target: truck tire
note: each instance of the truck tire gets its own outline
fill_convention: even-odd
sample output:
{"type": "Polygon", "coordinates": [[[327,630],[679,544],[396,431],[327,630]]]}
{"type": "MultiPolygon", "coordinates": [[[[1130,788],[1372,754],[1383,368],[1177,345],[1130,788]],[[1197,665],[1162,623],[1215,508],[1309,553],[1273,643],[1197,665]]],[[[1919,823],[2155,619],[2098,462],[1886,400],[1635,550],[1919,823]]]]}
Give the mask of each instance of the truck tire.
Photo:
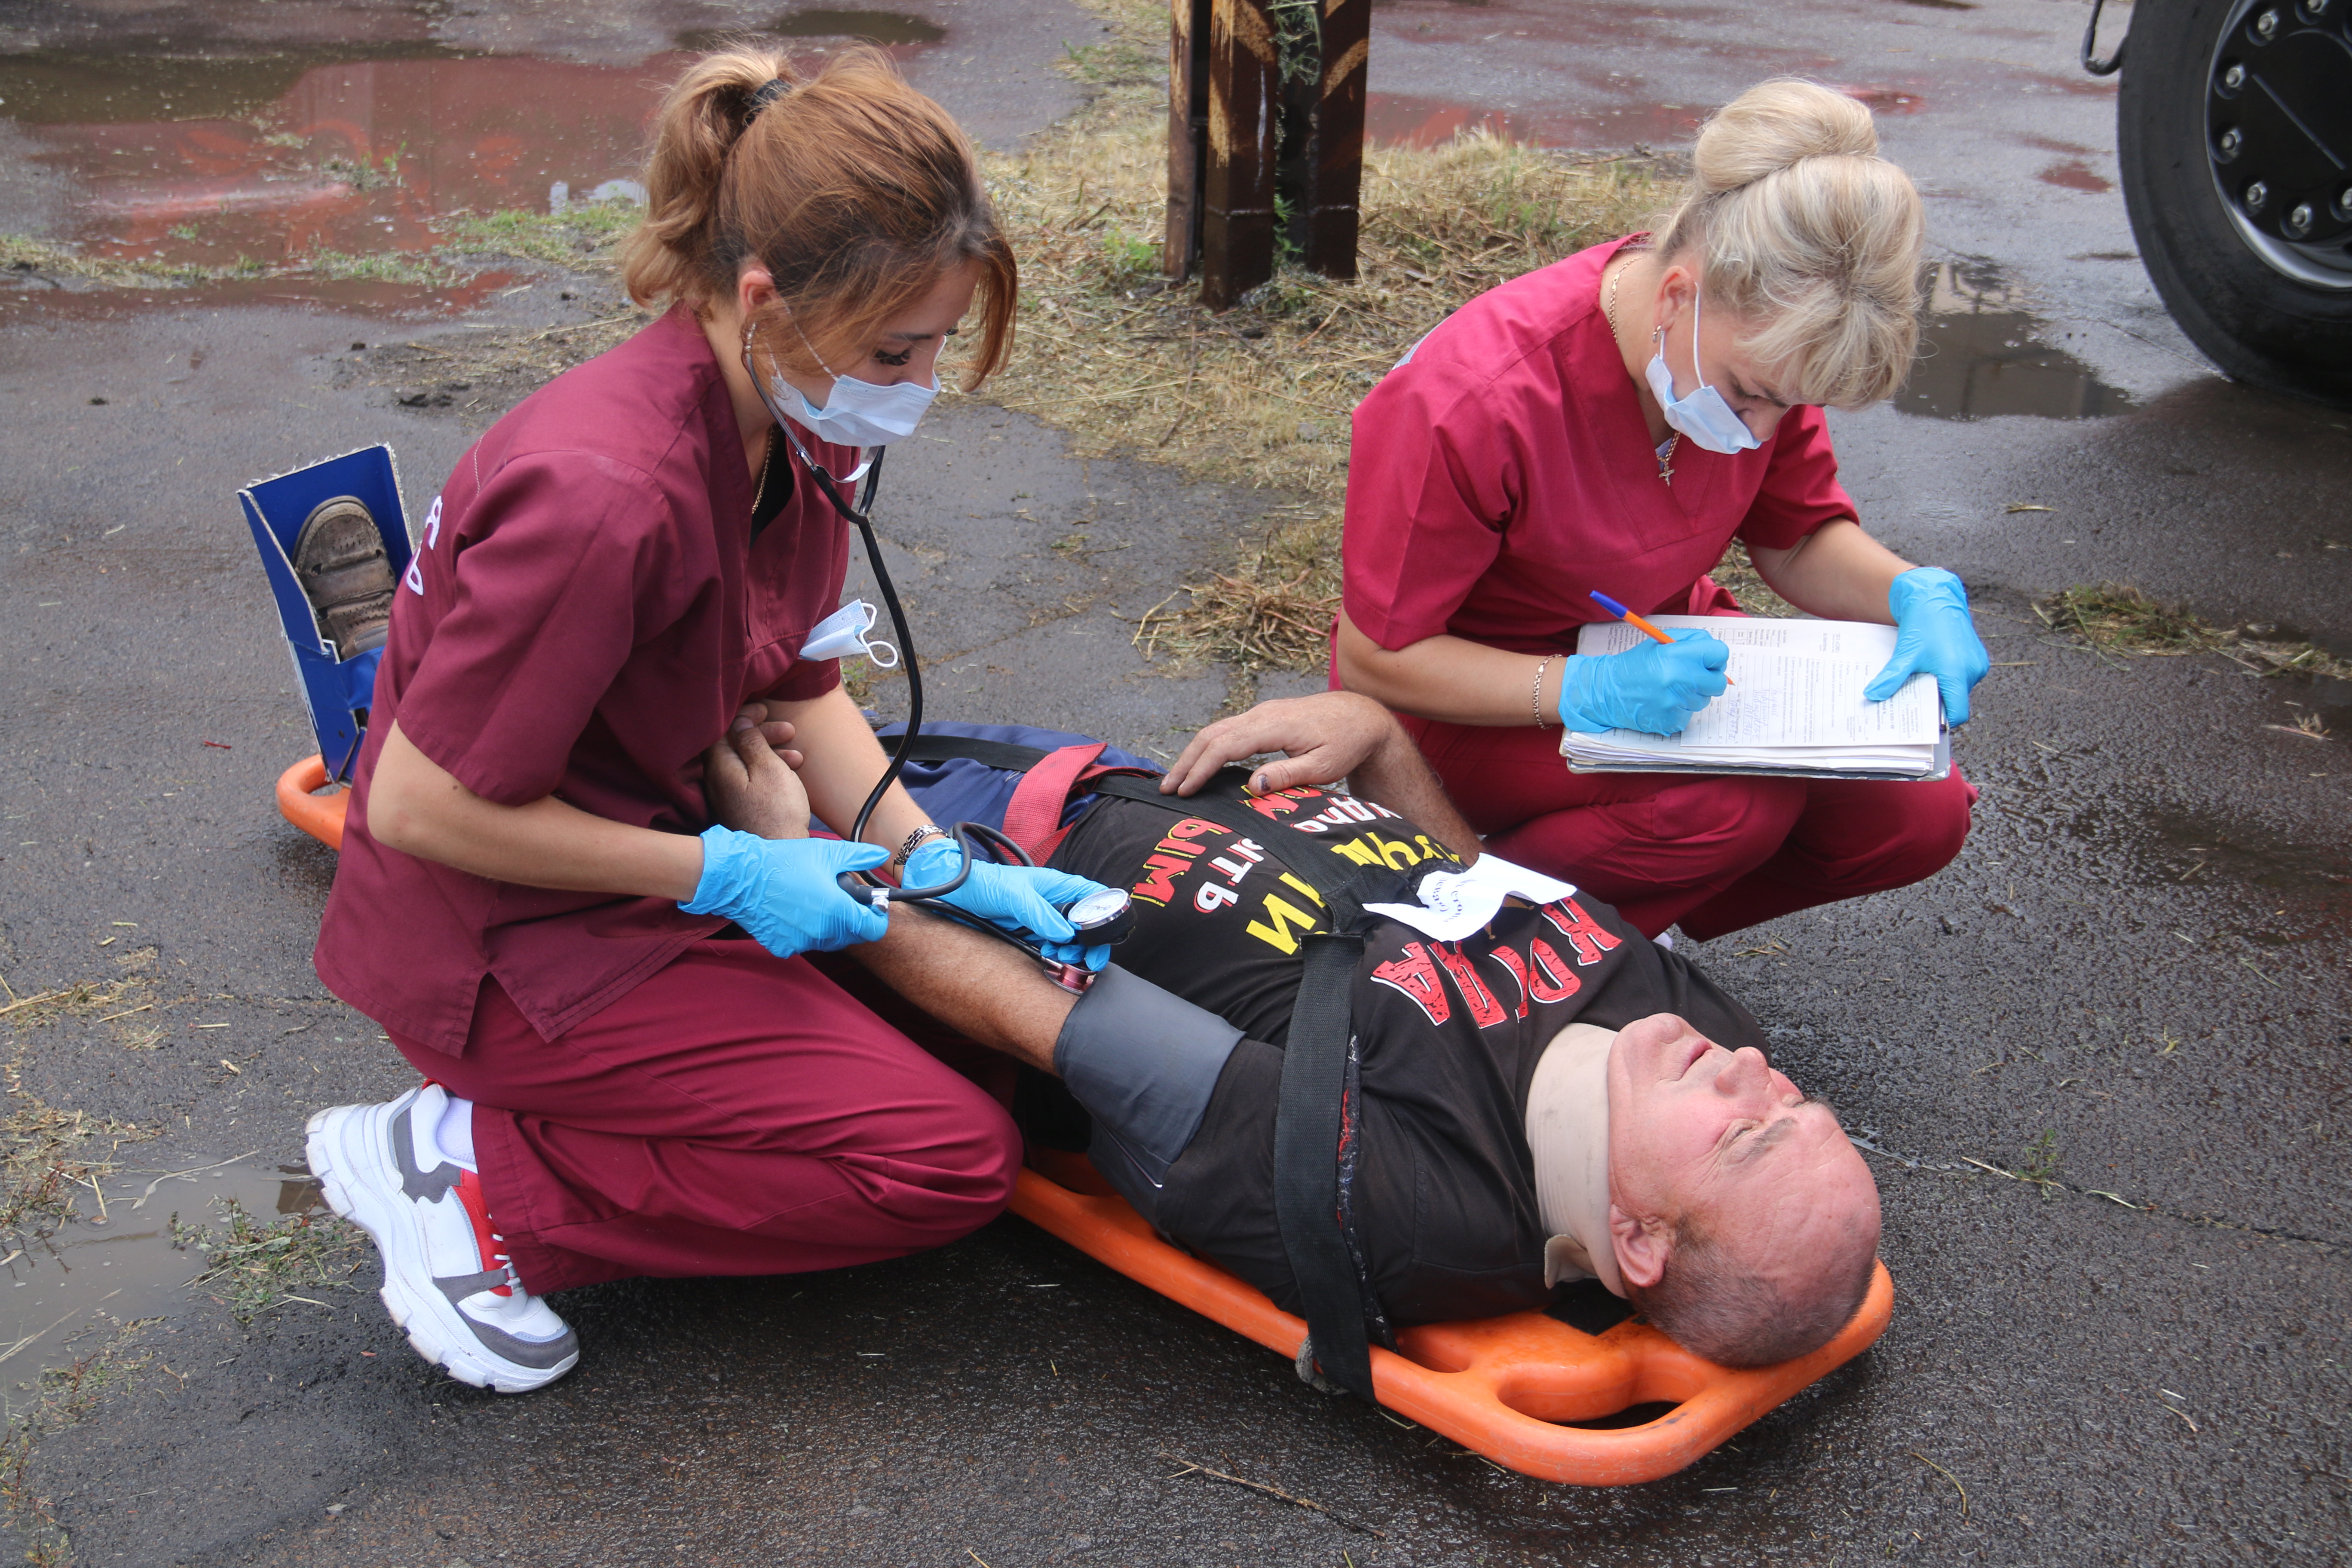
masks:
{"type": "Polygon", "coordinates": [[[2119,99],[2119,166],[2127,211],[2144,263],[2167,307],[2189,337],[2229,375],[2252,384],[2352,407],[2352,0],[2139,0],[2131,21],[2119,99]]]}

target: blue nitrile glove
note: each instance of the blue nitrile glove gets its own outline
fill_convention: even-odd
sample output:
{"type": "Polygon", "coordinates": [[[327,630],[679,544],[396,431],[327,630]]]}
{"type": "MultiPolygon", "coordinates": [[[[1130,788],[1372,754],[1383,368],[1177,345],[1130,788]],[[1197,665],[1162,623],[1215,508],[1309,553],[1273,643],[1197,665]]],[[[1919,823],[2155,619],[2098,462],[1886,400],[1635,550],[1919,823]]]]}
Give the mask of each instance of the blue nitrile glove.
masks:
{"type": "MultiPolygon", "coordinates": [[[[1111,950],[1108,944],[1086,946],[1070,941],[1076,931],[1056,909],[1102,889],[1097,882],[1053,869],[1001,864],[983,860],[975,863],[963,884],[940,900],[1016,934],[1024,931],[1036,937],[1043,951],[1055,961],[1098,972],[1106,965],[1111,950]]],[[[953,838],[931,838],[918,848],[907,863],[901,885],[912,889],[940,885],[953,878],[962,862],[963,850],[953,838]]]]}
{"type": "Polygon", "coordinates": [[[1588,733],[1621,728],[1661,735],[1677,734],[1687,726],[1690,716],[1725,690],[1728,647],[1712,634],[1694,627],[1676,630],[1671,646],[1647,639],[1614,656],[1571,656],[1565,664],[1558,711],[1563,727],[1588,733]]]}
{"type": "Polygon", "coordinates": [[[827,952],[878,940],[887,931],[888,916],[842,891],[835,880],[841,872],[878,868],[889,856],[878,846],[816,838],[773,840],[716,825],[700,835],[704,867],[693,898],[678,906],[686,913],[722,915],[736,922],[772,953],[783,958],[812,951],[827,952]]]}
{"type": "Polygon", "coordinates": [[[1945,569],[1922,567],[1906,571],[1895,578],[1889,590],[1889,606],[1899,633],[1892,658],[1863,691],[1866,700],[1889,699],[1913,673],[1931,673],[1939,688],[1946,721],[1956,728],[1969,719],[1969,691],[1990,670],[1990,658],[1975,631],[1965,588],[1958,577],[1945,569]]]}

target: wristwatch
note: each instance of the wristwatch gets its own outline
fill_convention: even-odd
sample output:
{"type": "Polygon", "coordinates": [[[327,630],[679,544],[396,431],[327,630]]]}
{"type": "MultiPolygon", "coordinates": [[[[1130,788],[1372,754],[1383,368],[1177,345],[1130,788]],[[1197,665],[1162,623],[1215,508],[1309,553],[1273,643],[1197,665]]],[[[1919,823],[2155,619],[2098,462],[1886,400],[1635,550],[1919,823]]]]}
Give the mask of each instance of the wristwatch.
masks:
{"type": "Polygon", "coordinates": [[[926,824],[911,832],[902,844],[891,864],[903,867],[918,847],[930,838],[949,837],[945,830],[933,824],[926,824]]]}

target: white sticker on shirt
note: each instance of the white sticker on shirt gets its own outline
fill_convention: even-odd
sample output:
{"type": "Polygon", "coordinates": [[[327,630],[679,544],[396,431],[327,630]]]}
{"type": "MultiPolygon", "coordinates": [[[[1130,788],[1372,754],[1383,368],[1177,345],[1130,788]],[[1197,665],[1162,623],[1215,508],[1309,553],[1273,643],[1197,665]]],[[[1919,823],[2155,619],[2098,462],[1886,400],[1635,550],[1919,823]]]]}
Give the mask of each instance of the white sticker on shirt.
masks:
{"type": "Polygon", "coordinates": [[[1368,903],[1366,910],[1400,921],[1440,942],[1458,941],[1484,928],[1495,916],[1506,897],[1516,895],[1540,906],[1573,896],[1576,887],[1504,860],[1489,852],[1462,872],[1433,872],[1423,879],[1417,890],[1418,904],[1368,903]]]}

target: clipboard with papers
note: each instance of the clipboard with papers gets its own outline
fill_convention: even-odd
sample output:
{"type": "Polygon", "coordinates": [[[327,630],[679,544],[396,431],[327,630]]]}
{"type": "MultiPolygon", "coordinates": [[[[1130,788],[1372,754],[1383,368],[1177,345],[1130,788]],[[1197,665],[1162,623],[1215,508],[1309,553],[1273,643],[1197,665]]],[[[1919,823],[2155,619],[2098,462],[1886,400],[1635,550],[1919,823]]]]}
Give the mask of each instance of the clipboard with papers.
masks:
{"type": "MultiPolygon", "coordinates": [[[[1866,701],[1860,693],[1894,654],[1896,628],[1866,622],[1658,615],[1651,618],[1669,631],[1688,627],[1708,631],[1729,646],[1731,688],[1694,716],[1681,734],[1664,737],[1627,730],[1563,732],[1559,749],[1570,771],[1577,773],[1665,773],[1916,782],[1946,778],[1951,768],[1950,738],[1933,677],[1916,674],[1885,701],[1866,701]]],[[[1614,620],[1580,627],[1577,653],[1604,656],[1622,652],[1644,637],[1636,627],[1614,620]]]]}

